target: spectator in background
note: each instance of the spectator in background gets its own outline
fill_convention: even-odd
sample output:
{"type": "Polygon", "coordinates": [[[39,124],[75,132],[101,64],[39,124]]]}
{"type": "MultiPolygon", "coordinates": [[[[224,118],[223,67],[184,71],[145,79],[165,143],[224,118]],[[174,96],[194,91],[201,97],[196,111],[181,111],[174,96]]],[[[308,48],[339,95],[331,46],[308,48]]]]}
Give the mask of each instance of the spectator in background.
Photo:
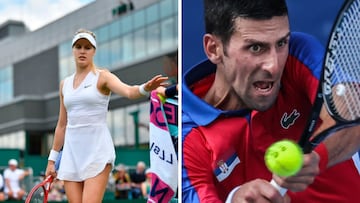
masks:
{"type": "Polygon", "coordinates": [[[4,191],[6,197],[10,200],[21,200],[25,194],[25,192],[20,183],[24,178],[26,176],[30,174],[30,170],[26,171],[22,169],[17,168],[18,164],[17,160],[13,159],[10,159],[8,163],[9,167],[4,171],[5,186],[4,191]]]}
{"type": "Polygon", "coordinates": [[[150,193],[151,189],[151,174],[149,169],[148,169],[145,171],[146,179],[141,185],[142,196],[147,199],[150,193]]]}
{"type": "MultiPolygon", "coordinates": [[[[51,188],[48,195],[48,201],[66,201],[67,199],[65,193],[64,186],[64,182],[60,180],[56,179],[52,182],[51,188]]],[[[34,180],[34,185],[36,185],[40,183],[44,180],[45,180],[45,171],[40,171],[39,176],[39,177],[35,182],[34,180]]]]}
{"type": "Polygon", "coordinates": [[[1,173],[0,175],[0,201],[4,201],[5,200],[4,189],[4,179],[1,173]]]}
{"type": "Polygon", "coordinates": [[[52,184],[51,189],[48,195],[48,200],[51,201],[66,201],[67,199],[65,193],[64,186],[64,182],[61,180],[56,179],[52,184]]]}
{"type": "Polygon", "coordinates": [[[128,199],[131,191],[131,181],[130,176],[127,171],[127,169],[124,164],[120,164],[115,168],[116,172],[114,176],[115,182],[115,199],[128,199]]]}
{"type": "Polygon", "coordinates": [[[134,199],[138,199],[142,197],[141,186],[142,183],[145,182],[146,178],[145,172],[146,166],[146,164],[142,161],[137,162],[136,171],[130,174],[130,178],[132,182],[131,184],[132,190],[132,196],[134,199]]]}
{"type": "Polygon", "coordinates": [[[164,57],[163,68],[166,75],[170,79],[167,81],[170,85],[173,84],[177,84],[178,82],[178,51],[176,51],[169,54],[168,54],[164,57]]]}
{"type": "Polygon", "coordinates": [[[40,175],[34,179],[33,182],[33,186],[34,186],[40,183],[44,180],[45,180],[45,172],[44,171],[40,171],[38,175],[40,175]]]}

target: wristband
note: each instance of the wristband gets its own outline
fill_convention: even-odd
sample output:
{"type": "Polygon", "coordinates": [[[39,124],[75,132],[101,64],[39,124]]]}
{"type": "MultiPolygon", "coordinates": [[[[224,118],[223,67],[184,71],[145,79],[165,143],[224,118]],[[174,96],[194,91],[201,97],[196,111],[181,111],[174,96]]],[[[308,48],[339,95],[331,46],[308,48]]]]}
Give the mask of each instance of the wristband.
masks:
{"type": "Polygon", "coordinates": [[[326,170],[328,163],[328,152],[326,147],[325,144],[321,143],[313,150],[319,155],[320,159],[319,164],[320,173],[324,171],[325,170],[326,170]]]}
{"type": "Polygon", "coordinates": [[[176,84],[171,86],[170,86],[165,89],[165,93],[166,97],[172,98],[173,97],[178,94],[178,92],[176,88],[176,84]]]}
{"type": "Polygon", "coordinates": [[[57,159],[59,155],[59,152],[56,151],[52,149],[50,152],[48,159],[48,160],[53,161],[55,162],[57,159]]]}
{"type": "Polygon", "coordinates": [[[146,83],[142,84],[139,86],[139,90],[140,94],[144,95],[145,96],[149,96],[149,92],[144,89],[145,85],[145,84],[146,83]]]}

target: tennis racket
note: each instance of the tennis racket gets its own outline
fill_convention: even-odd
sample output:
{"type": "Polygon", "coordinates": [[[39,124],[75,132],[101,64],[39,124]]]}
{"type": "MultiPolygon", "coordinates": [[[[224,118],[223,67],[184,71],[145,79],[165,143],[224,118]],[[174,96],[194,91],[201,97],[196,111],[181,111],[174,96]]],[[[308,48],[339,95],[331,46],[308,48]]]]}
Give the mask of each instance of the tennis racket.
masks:
{"type": "MultiPolygon", "coordinates": [[[[302,148],[304,153],[309,153],[328,136],[341,129],[353,126],[360,124],[360,35],[360,0],[347,0],[342,7],[333,26],[330,38],[329,38],[325,55],[321,79],[318,87],[317,94],[307,126],[300,139],[299,144],[302,148]],[[320,112],[324,103],[327,110],[331,117],[336,121],[335,125],[323,131],[314,137],[312,135],[315,129],[315,125],[319,118],[320,112]]],[[[271,184],[275,186],[283,196],[286,193],[287,189],[281,187],[272,179],[271,184]]]]}
{"type": "Polygon", "coordinates": [[[47,176],[42,182],[34,186],[27,197],[25,201],[25,203],[47,203],[48,194],[51,188],[52,180],[53,182],[53,177],[51,176],[47,176]]]}

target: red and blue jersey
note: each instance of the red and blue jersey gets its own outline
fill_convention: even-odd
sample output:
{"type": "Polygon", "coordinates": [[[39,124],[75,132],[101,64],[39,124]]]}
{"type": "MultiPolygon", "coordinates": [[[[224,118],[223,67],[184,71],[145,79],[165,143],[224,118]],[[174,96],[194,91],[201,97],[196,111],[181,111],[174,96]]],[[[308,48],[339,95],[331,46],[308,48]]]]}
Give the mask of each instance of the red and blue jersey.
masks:
{"type": "MultiPolygon", "coordinates": [[[[264,161],[264,153],[271,143],[284,139],[299,140],[308,119],[316,93],[321,73],[324,49],[315,38],[305,34],[293,32],[290,37],[289,54],[282,77],[280,90],[277,100],[271,108],[263,112],[245,109],[234,111],[224,111],[213,107],[201,99],[213,83],[217,66],[206,60],[190,69],[184,74],[182,89],[182,194],[183,202],[224,202],[232,189],[254,179],[259,179],[271,180],[272,174],[266,167],[264,161]]],[[[355,160],[359,161],[359,156],[355,156],[350,160],[346,161],[322,172],[310,186],[305,191],[296,193],[288,192],[292,203],[315,202],[353,202],[360,192],[360,175],[355,160]]]]}

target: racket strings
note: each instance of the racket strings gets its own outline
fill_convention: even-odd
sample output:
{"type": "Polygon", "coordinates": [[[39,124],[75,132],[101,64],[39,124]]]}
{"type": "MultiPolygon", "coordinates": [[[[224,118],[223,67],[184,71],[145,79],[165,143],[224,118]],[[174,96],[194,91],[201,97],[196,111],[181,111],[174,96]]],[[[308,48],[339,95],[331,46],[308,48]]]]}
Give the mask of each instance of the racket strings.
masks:
{"type": "Polygon", "coordinates": [[[39,187],[32,195],[30,201],[30,203],[42,203],[44,202],[44,198],[45,192],[43,188],[44,187],[39,187]]]}
{"type": "Polygon", "coordinates": [[[334,69],[330,75],[333,86],[332,90],[332,98],[327,102],[331,109],[335,110],[337,115],[346,120],[354,120],[360,118],[360,108],[358,104],[360,103],[360,25],[360,6],[358,1],[354,1],[343,15],[343,19],[338,25],[335,33],[336,37],[336,45],[331,47],[332,56],[331,57],[333,62],[332,66],[334,69]]]}

